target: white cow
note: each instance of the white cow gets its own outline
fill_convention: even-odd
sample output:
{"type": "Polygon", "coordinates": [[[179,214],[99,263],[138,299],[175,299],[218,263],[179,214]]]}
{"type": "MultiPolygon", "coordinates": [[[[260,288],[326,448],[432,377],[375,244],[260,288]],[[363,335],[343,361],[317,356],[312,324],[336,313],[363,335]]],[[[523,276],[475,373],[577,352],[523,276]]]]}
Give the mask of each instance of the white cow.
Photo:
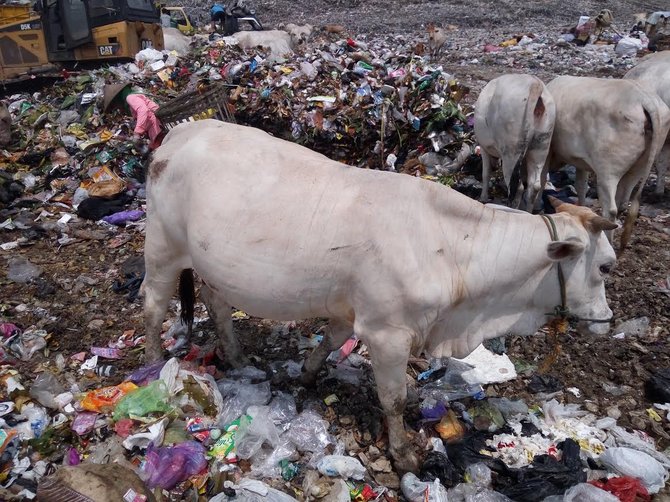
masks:
{"type": "MultiPolygon", "coordinates": [[[[635,80],[646,88],[657,93],[666,105],[670,107],[670,51],[662,51],[645,57],[633,68],[626,73],[623,79],[630,79],[635,80]]],[[[670,159],[670,135],[669,135],[656,160],[657,180],[655,188],[655,193],[661,196],[664,192],[665,177],[670,159]]]]}
{"type": "Polygon", "coordinates": [[[531,75],[509,74],[497,78],[488,83],[481,92],[475,106],[474,127],[476,137],[481,147],[482,165],[482,192],[480,200],[484,202],[488,200],[488,188],[490,177],[491,161],[501,159],[504,178],[510,193],[510,198],[514,197],[513,207],[519,207],[523,190],[521,185],[526,184],[525,198],[527,210],[532,212],[536,198],[541,190],[541,176],[549,151],[556,113],[554,101],[541,80],[531,75]]]}
{"type": "Polygon", "coordinates": [[[285,31],[279,30],[272,30],[256,31],[244,30],[233,34],[231,38],[235,39],[240,47],[245,50],[253,49],[257,47],[263,47],[269,49],[274,59],[285,57],[293,53],[293,40],[290,34],[285,31]]]}
{"type": "Polygon", "coordinates": [[[644,89],[633,80],[613,80],[584,77],[561,76],[551,81],[547,86],[556,103],[556,119],[548,164],[550,170],[557,169],[565,162],[577,167],[577,190],[580,204],[584,204],[589,173],[594,172],[597,178],[598,197],[604,217],[614,222],[619,211],[631,202],[621,239],[621,250],[625,249],[631,234],[633,225],[639,211],[639,202],[643,185],[649,175],[652,165],[664,142],[670,127],[670,111],[657,95],[644,89]]]}
{"type": "Polygon", "coordinates": [[[588,209],[562,204],[554,218],[558,238],[553,240],[543,217],[492,209],[440,184],[409,176],[346,166],[296,144],[277,139],[260,130],[211,120],[179,125],[169,132],[149,167],[144,285],[147,357],[152,360],[161,358],[160,328],[181,273],[180,291],[187,315],[193,315],[192,268],[202,279],[217,329],[226,336],[225,350],[233,362],[241,355],[232,330],[230,306],[235,306],[254,316],[278,320],[325,317],[331,321],[322,345],[306,360],[306,377],[312,380],[330,351],[342,345],[353,331],[368,345],[380,401],[388,419],[390,451],[400,471],[418,467],[402,424],[406,397],[406,367],[410,354],[423,352],[436,356],[465,356],[485,339],[511,332],[533,334],[548,318],[547,313],[560,303],[560,288],[555,263],[561,261],[566,280],[567,305],[593,332],[602,332],[608,325],[591,321],[608,321],[612,314],[605,297],[604,278],[615,261],[614,251],[602,232],[613,225],[588,209]]]}

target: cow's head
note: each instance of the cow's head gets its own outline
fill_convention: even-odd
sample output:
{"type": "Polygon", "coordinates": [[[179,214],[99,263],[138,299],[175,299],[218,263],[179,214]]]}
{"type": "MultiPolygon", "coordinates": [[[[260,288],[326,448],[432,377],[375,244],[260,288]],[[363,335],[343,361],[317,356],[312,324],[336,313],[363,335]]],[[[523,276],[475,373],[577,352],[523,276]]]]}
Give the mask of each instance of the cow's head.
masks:
{"type": "Polygon", "coordinates": [[[609,329],[609,322],[599,322],[612,319],[612,312],[608,305],[605,293],[605,280],[611,271],[616,261],[615,251],[603,231],[616,229],[616,224],[597,215],[588,208],[562,203],[558,199],[551,198],[557,213],[568,213],[577,225],[570,225],[570,235],[559,237],[559,241],[548,243],[547,252],[550,259],[561,263],[565,279],[566,305],[571,315],[578,317],[580,321],[578,327],[580,332],[587,331],[596,334],[605,334],[609,329]]]}

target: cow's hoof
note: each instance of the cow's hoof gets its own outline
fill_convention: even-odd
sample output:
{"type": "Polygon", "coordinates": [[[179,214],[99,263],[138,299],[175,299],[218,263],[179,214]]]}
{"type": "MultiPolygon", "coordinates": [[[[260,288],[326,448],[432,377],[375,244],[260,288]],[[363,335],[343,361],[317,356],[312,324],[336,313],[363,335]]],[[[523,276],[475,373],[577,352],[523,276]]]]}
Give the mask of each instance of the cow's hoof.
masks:
{"type": "Polygon", "coordinates": [[[408,451],[410,452],[405,451],[400,453],[396,452],[392,452],[392,456],[394,459],[394,466],[398,472],[398,474],[402,476],[404,474],[408,472],[417,473],[419,470],[419,463],[418,458],[414,452],[408,451]]]}

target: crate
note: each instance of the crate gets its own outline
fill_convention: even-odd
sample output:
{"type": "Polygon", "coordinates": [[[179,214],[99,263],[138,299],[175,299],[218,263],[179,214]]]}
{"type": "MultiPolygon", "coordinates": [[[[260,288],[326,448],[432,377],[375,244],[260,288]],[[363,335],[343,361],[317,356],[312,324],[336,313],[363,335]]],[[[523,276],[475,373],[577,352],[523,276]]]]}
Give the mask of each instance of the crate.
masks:
{"type": "Polygon", "coordinates": [[[228,94],[225,85],[220,83],[214,83],[205,88],[187,93],[160,106],[156,114],[167,131],[181,123],[213,118],[227,122],[236,123],[235,118],[228,105],[228,94]]]}

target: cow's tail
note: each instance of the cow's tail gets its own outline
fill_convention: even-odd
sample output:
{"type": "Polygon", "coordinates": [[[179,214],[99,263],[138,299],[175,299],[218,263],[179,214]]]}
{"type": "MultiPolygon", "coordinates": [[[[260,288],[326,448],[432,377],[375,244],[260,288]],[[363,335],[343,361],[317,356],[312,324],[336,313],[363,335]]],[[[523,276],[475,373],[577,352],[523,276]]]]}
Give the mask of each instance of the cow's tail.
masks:
{"type": "Polygon", "coordinates": [[[517,156],[514,163],[514,167],[509,179],[505,180],[507,184],[509,192],[509,200],[511,201],[515,199],[521,176],[522,164],[532,140],[532,135],[535,128],[546,112],[545,104],[542,95],[544,88],[543,84],[539,81],[534,81],[530,86],[523,119],[521,126],[526,128],[520,134],[521,139],[516,150],[517,156]]]}
{"type": "Polygon", "coordinates": [[[195,289],[193,271],[192,269],[186,269],[181,271],[179,282],[179,294],[181,305],[181,319],[182,323],[187,325],[189,337],[191,333],[194,320],[195,296],[195,289]]]}
{"type": "Polygon", "coordinates": [[[642,102],[645,118],[645,124],[644,129],[646,149],[640,159],[640,163],[643,168],[642,176],[631,194],[630,205],[624,222],[620,246],[620,252],[624,251],[629,242],[635,222],[639,214],[640,202],[642,192],[655,160],[663,145],[666,139],[665,129],[667,129],[667,124],[664,124],[658,106],[658,101],[644,92],[642,102]]]}

